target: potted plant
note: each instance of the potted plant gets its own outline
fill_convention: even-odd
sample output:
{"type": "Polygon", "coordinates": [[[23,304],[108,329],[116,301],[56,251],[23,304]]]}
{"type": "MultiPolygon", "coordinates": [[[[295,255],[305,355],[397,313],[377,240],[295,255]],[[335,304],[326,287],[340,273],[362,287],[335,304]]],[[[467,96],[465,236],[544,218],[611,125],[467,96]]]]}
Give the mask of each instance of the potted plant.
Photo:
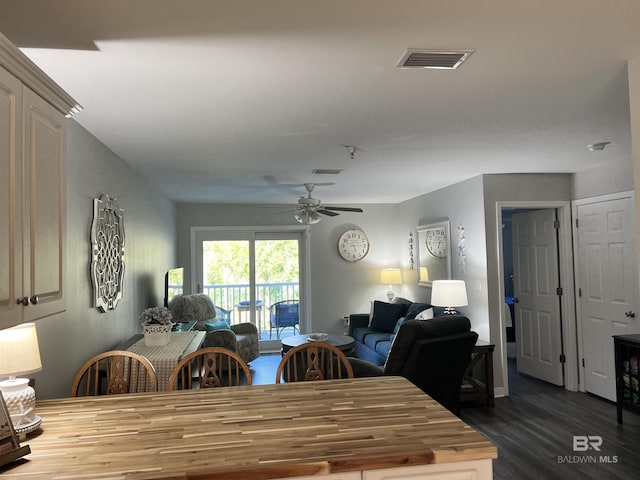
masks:
{"type": "Polygon", "coordinates": [[[161,346],[165,345],[169,342],[172,325],[172,314],[167,308],[161,307],[151,307],[144,310],[138,318],[143,328],[144,333],[145,345],[150,346],[161,346]]]}

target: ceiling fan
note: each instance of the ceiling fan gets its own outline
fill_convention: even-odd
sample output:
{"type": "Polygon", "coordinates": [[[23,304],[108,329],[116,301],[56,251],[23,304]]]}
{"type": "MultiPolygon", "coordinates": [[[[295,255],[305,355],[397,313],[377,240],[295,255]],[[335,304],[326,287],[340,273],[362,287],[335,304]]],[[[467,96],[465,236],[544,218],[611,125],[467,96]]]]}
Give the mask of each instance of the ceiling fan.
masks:
{"type": "Polygon", "coordinates": [[[352,207],[324,206],[319,199],[314,198],[311,196],[316,184],[312,183],[305,183],[304,186],[308,193],[306,197],[300,197],[298,200],[298,205],[294,212],[295,212],[294,217],[300,224],[313,224],[318,223],[321,219],[321,215],[332,216],[338,216],[340,211],[349,212],[363,212],[362,208],[352,207]]]}

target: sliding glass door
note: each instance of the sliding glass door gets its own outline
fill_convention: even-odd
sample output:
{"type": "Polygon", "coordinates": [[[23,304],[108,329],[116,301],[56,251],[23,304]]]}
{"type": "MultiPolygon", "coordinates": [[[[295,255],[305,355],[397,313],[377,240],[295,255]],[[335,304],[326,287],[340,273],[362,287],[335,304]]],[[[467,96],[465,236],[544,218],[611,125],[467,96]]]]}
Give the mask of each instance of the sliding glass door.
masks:
{"type": "Polygon", "coordinates": [[[209,295],[216,306],[226,311],[231,324],[250,322],[256,325],[260,334],[261,350],[266,351],[279,350],[281,338],[299,333],[304,322],[305,300],[304,290],[305,250],[305,231],[280,230],[276,231],[212,229],[202,228],[194,233],[195,261],[195,271],[197,291],[209,295]]]}

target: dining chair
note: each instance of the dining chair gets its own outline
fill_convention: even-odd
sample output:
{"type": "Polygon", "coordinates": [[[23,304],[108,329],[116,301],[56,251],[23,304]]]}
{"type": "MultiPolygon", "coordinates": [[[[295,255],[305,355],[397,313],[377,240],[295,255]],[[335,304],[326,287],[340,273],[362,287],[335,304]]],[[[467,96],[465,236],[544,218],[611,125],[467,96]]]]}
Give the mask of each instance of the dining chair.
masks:
{"type": "Polygon", "coordinates": [[[280,362],[276,372],[276,383],[287,382],[310,381],[332,379],[350,378],[354,377],[352,368],[345,354],[337,347],[325,342],[307,342],[287,351],[280,362]]]}
{"type": "Polygon", "coordinates": [[[251,372],[246,362],[236,353],[228,349],[217,347],[209,347],[200,349],[187,355],[178,362],[169,377],[167,391],[197,388],[208,388],[252,384],[251,372]]]}
{"type": "Polygon", "coordinates": [[[158,383],[155,369],[148,359],[141,355],[133,352],[122,350],[112,350],[95,355],[82,366],[76,375],[71,390],[71,397],[146,392],[158,392],[158,383]]]}

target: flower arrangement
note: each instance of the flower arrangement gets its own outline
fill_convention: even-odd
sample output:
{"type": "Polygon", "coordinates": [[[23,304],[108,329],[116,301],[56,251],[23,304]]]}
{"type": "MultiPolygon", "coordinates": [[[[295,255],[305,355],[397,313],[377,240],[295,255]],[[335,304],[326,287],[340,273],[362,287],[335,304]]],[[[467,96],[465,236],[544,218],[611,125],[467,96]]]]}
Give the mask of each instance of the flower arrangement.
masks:
{"type": "Polygon", "coordinates": [[[143,326],[154,325],[168,325],[172,324],[172,315],[169,309],[162,307],[153,307],[144,309],[139,317],[139,321],[143,326]]]}

